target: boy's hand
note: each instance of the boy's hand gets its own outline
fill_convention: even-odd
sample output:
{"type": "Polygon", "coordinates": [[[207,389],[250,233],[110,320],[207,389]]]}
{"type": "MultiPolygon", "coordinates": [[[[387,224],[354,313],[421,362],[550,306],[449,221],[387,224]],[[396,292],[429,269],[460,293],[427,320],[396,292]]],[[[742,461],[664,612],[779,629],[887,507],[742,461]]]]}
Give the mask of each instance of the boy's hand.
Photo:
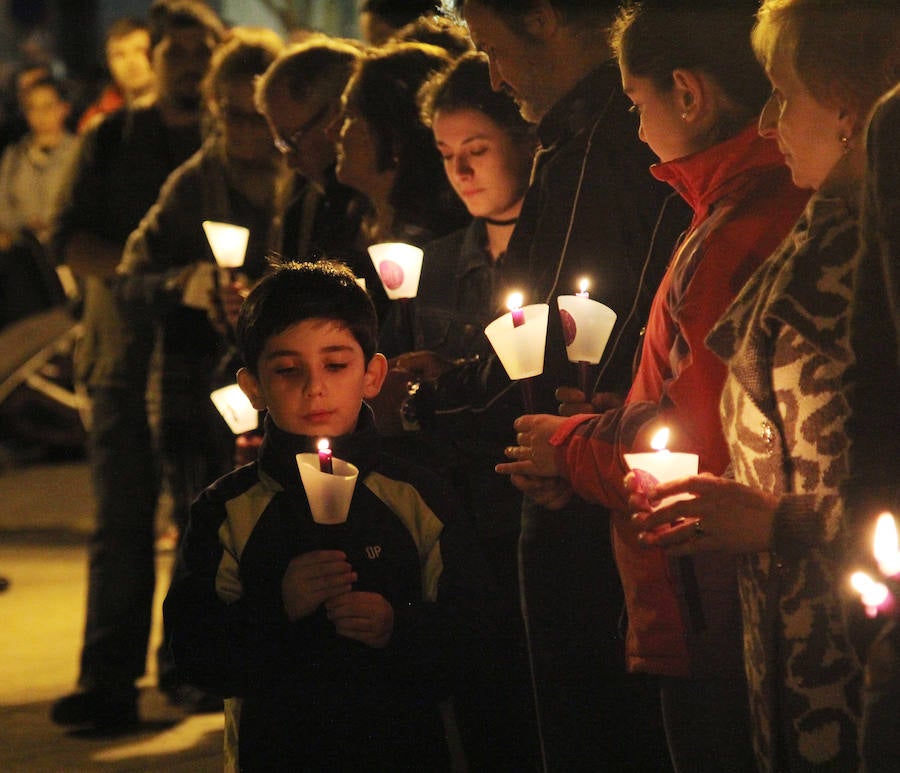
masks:
{"type": "Polygon", "coordinates": [[[291,560],[282,579],[282,595],[285,611],[289,619],[293,621],[306,617],[315,611],[323,602],[350,591],[357,576],[342,551],[323,551],[306,552],[291,560]]]}
{"type": "Polygon", "coordinates": [[[394,618],[393,608],[385,598],[377,593],[358,591],[351,591],[327,601],[325,605],[329,619],[334,623],[336,631],[339,635],[356,640],[370,647],[383,649],[389,642],[392,634],[394,618]]]}

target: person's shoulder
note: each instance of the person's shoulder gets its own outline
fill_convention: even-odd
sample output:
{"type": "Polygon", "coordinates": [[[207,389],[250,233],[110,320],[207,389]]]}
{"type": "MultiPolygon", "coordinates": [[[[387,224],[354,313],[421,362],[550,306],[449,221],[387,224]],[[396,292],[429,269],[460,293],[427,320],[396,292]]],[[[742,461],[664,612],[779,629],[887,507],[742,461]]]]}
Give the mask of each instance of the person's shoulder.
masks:
{"type": "Polygon", "coordinates": [[[373,471],[397,485],[412,489],[416,494],[441,522],[446,523],[455,518],[461,508],[457,494],[447,480],[428,468],[411,462],[407,459],[398,457],[386,451],[379,451],[373,471]]]}
{"type": "Polygon", "coordinates": [[[227,473],[206,487],[197,498],[197,502],[206,506],[223,506],[227,502],[237,498],[259,483],[259,477],[258,466],[256,462],[251,462],[227,473]]]}

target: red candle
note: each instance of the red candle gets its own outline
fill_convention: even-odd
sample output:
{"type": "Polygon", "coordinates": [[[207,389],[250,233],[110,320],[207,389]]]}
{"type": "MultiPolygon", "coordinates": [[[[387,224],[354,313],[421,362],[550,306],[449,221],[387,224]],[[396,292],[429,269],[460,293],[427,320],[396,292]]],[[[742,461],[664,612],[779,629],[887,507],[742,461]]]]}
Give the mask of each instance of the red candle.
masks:
{"type": "Polygon", "coordinates": [[[328,438],[324,438],[319,440],[317,445],[320,469],[321,472],[331,474],[333,473],[332,454],[328,438]]]}
{"type": "Polygon", "coordinates": [[[509,295],[507,302],[507,306],[509,309],[511,314],[513,325],[516,328],[524,325],[525,321],[524,311],[521,307],[523,302],[523,298],[521,293],[516,292],[509,295]]]}

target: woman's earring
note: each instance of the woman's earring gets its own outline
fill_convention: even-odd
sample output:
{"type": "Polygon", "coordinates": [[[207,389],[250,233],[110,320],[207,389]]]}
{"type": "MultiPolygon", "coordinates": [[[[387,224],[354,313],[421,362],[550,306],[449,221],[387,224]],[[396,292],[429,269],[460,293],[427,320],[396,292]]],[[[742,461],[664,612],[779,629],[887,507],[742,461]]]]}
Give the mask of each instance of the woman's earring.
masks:
{"type": "Polygon", "coordinates": [[[688,115],[688,111],[683,111],[680,115],[680,116],[682,120],[686,120],[688,115]]]}
{"type": "Polygon", "coordinates": [[[850,151],[849,137],[843,134],[840,138],[840,142],[842,146],[842,150],[845,155],[850,151]]]}

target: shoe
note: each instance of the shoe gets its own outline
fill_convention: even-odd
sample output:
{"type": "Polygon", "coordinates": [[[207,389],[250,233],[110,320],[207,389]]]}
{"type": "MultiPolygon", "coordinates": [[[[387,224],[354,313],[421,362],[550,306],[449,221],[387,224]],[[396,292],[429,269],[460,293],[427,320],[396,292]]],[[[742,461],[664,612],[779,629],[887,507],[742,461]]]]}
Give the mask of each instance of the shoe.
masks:
{"type": "Polygon", "coordinates": [[[59,699],[53,704],[51,711],[51,719],[56,725],[91,727],[98,730],[122,730],[138,724],[137,701],[137,690],[133,688],[124,690],[95,689],[76,692],[59,699]]]}
{"type": "Polygon", "coordinates": [[[158,688],[167,695],[170,704],[181,707],[187,714],[201,714],[222,712],[224,708],[223,696],[205,690],[194,685],[181,683],[177,685],[170,685],[158,688]]]}

